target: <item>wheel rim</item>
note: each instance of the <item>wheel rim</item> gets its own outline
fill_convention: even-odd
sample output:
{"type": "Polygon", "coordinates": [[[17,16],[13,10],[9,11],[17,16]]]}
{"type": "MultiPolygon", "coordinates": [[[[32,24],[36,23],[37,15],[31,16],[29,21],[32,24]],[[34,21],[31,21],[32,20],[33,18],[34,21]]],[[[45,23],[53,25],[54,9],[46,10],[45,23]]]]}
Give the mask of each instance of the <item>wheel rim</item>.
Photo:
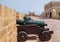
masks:
{"type": "Polygon", "coordinates": [[[47,33],[49,32],[46,32],[42,33],[40,36],[39,34],[39,39],[43,41],[49,41],[51,38],[51,34],[47,33]]]}
{"type": "Polygon", "coordinates": [[[23,33],[19,33],[19,39],[22,41],[26,41],[27,39],[27,34],[23,33]]]}

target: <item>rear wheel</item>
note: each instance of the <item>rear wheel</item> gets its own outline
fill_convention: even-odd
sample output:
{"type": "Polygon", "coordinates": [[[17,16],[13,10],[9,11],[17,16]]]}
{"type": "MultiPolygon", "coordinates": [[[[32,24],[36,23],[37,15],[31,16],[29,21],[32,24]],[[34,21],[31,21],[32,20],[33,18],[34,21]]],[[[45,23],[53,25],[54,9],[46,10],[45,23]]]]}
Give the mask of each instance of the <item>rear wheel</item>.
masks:
{"type": "Polygon", "coordinates": [[[42,41],[49,41],[51,38],[51,34],[47,31],[43,31],[42,34],[39,34],[39,39],[42,41]]]}
{"type": "Polygon", "coordinates": [[[26,41],[28,36],[27,37],[27,33],[23,31],[20,31],[19,34],[19,38],[20,40],[18,41],[26,41]]]}

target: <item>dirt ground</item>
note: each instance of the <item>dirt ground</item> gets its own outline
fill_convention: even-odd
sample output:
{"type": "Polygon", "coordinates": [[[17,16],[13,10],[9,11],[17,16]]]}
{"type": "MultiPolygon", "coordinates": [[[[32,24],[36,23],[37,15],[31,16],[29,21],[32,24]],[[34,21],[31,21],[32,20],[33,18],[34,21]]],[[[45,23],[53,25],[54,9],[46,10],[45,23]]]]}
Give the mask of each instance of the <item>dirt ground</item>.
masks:
{"type": "Polygon", "coordinates": [[[48,42],[60,42],[60,20],[50,19],[43,19],[45,22],[46,23],[48,24],[47,28],[49,28],[49,29],[54,31],[54,35],[53,33],[51,40],[48,42]]]}

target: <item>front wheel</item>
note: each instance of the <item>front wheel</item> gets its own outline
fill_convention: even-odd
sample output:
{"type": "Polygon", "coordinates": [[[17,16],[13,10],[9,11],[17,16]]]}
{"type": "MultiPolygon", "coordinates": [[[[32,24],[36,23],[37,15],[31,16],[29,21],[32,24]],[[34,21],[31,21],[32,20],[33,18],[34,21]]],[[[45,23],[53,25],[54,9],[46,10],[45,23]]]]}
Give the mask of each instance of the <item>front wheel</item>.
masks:
{"type": "Polygon", "coordinates": [[[51,35],[48,31],[44,31],[40,34],[39,35],[39,39],[42,41],[49,41],[51,39],[51,35]]]}
{"type": "Polygon", "coordinates": [[[20,31],[19,33],[19,37],[20,41],[26,41],[28,36],[27,37],[27,33],[23,31],[20,31]]]}

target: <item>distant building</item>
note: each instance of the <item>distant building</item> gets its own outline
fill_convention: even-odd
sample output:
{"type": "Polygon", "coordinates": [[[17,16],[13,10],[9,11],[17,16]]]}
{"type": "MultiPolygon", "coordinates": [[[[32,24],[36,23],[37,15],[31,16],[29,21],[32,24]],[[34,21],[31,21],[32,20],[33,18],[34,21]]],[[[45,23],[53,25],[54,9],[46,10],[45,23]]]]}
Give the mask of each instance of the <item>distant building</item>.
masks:
{"type": "Polygon", "coordinates": [[[46,15],[43,11],[40,16],[40,18],[46,18],[46,15]]]}
{"type": "Polygon", "coordinates": [[[29,16],[29,14],[25,14],[25,16],[29,16]]]}
{"type": "Polygon", "coordinates": [[[35,16],[35,12],[30,12],[29,10],[29,16],[35,16]]]}
{"type": "Polygon", "coordinates": [[[52,1],[44,6],[44,13],[47,18],[56,18],[60,19],[60,1],[52,1]]]}
{"type": "Polygon", "coordinates": [[[25,14],[25,16],[35,16],[35,12],[32,12],[30,10],[28,14],[25,14]]]}

